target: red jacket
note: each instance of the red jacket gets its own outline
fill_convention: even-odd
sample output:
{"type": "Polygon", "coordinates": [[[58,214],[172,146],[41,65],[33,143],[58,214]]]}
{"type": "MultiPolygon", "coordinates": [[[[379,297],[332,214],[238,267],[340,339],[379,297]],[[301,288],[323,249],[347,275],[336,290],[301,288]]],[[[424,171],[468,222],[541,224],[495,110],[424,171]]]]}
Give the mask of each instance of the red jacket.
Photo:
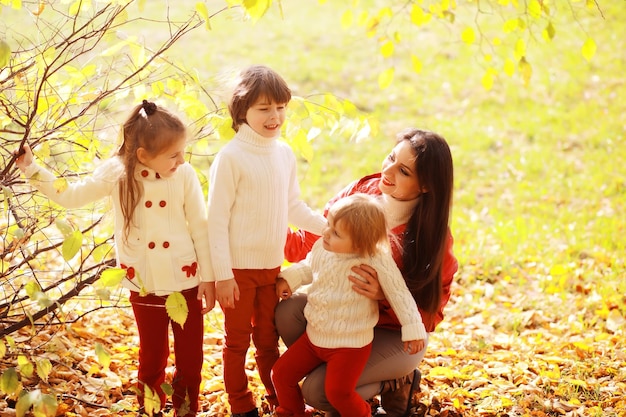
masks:
{"type": "MultiPolygon", "coordinates": [[[[430,313],[420,310],[425,328],[428,332],[432,332],[435,328],[444,318],[443,310],[450,298],[453,277],[458,269],[458,263],[453,253],[453,238],[449,229],[448,231],[447,251],[444,257],[442,272],[442,295],[440,307],[435,313],[430,313]]],[[[301,230],[295,231],[289,230],[285,251],[285,258],[290,262],[297,262],[305,258],[319,236],[301,230]]],[[[380,172],[353,182],[327,203],[324,213],[326,215],[331,205],[341,198],[357,193],[364,193],[374,195],[381,195],[378,185],[380,180],[380,172]]],[[[379,301],[379,320],[377,326],[389,328],[400,329],[401,325],[387,300],[379,301]]],[[[401,239],[392,239],[392,250],[394,259],[401,270],[402,264],[401,248],[393,242],[401,242],[401,239]]],[[[392,235],[401,237],[407,225],[400,225],[391,230],[392,235]]]]}

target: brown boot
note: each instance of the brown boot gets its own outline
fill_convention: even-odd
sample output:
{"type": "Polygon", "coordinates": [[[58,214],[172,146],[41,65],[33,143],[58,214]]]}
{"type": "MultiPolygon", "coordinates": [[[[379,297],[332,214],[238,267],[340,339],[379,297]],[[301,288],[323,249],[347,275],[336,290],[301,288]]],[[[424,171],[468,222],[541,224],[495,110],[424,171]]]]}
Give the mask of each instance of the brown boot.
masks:
{"type": "Polygon", "coordinates": [[[414,393],[420,390],[419,386],[421,377],[419,370],[415,369],[412,373],[404,377],[394,380],[384,381],[382,385],[381,396],[381,405],[385,414],[379,411],[374,416],[400,417],[408,417],[410,412],[414,393]]]}

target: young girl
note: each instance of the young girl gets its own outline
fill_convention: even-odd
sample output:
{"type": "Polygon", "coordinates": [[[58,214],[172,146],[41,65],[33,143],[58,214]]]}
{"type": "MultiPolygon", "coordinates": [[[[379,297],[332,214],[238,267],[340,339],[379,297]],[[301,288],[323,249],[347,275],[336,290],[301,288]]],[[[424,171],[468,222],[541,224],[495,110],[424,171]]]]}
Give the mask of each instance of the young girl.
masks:
{"type": "Polygon", "coordinates": [[[371,406],[356,393],[356,383],[370,355],[375,326],[379,318],[377,302],[352,291],[352,284],[346,277],[350,275],[352,268],[365,263],[377,271],[380,284],[402,326],[402,339],[406,353],[415,354],[424,348],[426,333],[420,314],[399,270],[392,257],[389,245],[385,215],[382,207],[374,198],[364,194],[355,194],[340,200],[330,208],[327,216],[328,226],[303,262],[293,265],[280,273],[276,293],[282,298],[290,298],[292,290],[309,283],[308,301],[303,313],[307,320],[306,331],[274,365],[272,377],[280,405],[276,410],[278,417],[300,417],[313,415],[305,407],[299,381],[320,364],[326,363],[325,395],[328,400],[341,416],[367,417],[371,415],[371,406]]]}
{"type": "Polygon", "coordinates": [[[156,393],[161,401],[160,409],[165,405],[166,396],[161,387],[165,379],[165,370],[169,354],[168,332],[170,321],[165,308],[165,299],[171,292],[181,292],[186,299],[189,312],[184,327],[172,322],[176,368],[173,380],[173,404],[176,416],[195,416],[198,410],[198,399],[203,357],[203,314],[214,307],[214,286],[210,276],[211,272],[206,210],[201,186],[194,170],[183,158],[186,141],[186,128],[178,118],[164,109],[144,100],[142,104],[135,107],[122,129],[123,142],[116,156],[108,160],[95,170],[92,176],[67,185],[64,189],[55,185],[56,177],[50,172],[33,162],[33,153],[27,144],[23,147],[24,154],[17,159],[16,164],[34,186],[55,202],[67,208],[75,208],[104,197],[111,197],[114,205],[115,221],[115,242],[118,265],[127,272],[123,285],[130,290],[130,298],[138,329],[140,341],[138,376],[139,402],[143,408],[145,387],[156,393]],[[203,310],[203,297],[206,305],[203,310]]]}
{"type": "Polygon", "coordinates": [[[243,71],[229,103],[229,110],[236,133],[233,139],[220,150],[211,166],[208,204],[209,208],[209,236],[217,299],[224,311],[225,343],[223,351],[224,382],[233,417],[256,417],[258,413],[256,402],[249,388],[245,367],[246,354],[252,337],[256,350],[255,357],[259,374],[267,393],[266,397],[271,406],[277,406],[275,394],[270,375],[271,369],[279,355],[277,334],[274,322],[274,310],[278,302],[275,290],[276,278],[284,258],[284,247],[289,223],[317,234],[321,233],[326,222],[323,216],[312,211],[301,199],[296,173],[296,159],[289,145],[278,140],[285,117],[286,107],[291,98],[291,91],[279,74],[264,66],[253,66],[243,71]]]}

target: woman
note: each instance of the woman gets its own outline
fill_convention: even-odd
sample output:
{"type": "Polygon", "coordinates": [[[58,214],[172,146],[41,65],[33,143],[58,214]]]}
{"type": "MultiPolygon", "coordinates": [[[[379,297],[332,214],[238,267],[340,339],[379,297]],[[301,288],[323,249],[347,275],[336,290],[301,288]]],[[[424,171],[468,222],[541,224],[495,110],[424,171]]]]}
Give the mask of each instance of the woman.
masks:
{"type": "MultiPolygon", "coordinates": [[[[411,128],[400,132],[397,144],[383,162],[382,171],[353,182],[328,203],[325,211],[340,198],[359,192],[380,196],[389,224],[393,256],[418,307],[427,332],[432,332],[443,317],[443,309],[450,297],[450,287],[458,265],[452,251],[453,239],[449,229],[453,184],[453,165],[449,146],[441,136],[432,132],[411,128]]],[[[375,332],[370,358],[357,384],[357,392],[366,400],[380,393],[382,406],[389,417],[407,416],[413,394],[419,387],[419,372],[416,368],[424,357],[427,346],[414,356],[404,351],[398,319],[385,298],[377,279],[376,271],[367,265],[352,269],[360,278],[350,277],[355,292],[379,301],[379,319],[375,332]]],[[[288,347],[304,332],[306,325],[303,312],[306,301],[306,294],[293,294],[290,298],[279,302],[275,317],[278,333],[288,347]]],[[[318,409],[327,411],[327,416],[337,415],[326,399],[324,391],[325,369],[323,364],[310,373],[303,384],[302,390],[307,403],[318,409]]],[[[292,263],[303,259],[319,237],[302,231],[289,233],[285,253],[286,258],[292,263]]]]}

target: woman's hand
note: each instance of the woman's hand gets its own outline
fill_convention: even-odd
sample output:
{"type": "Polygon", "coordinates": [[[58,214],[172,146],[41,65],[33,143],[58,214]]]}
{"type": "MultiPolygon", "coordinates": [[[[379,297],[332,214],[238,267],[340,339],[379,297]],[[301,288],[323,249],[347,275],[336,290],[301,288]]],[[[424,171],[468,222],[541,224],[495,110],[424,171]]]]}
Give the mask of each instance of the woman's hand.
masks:
{"type": "Polygon", "coordinates": [[[290,298],[292,294],[292,292],[289,285],[286,280],[280,277],[278,277],[276,283],[276,293],[278,297],[282,300],[290,298]]]}
{"type": "Polygon", "coordinates": [[[425,343],[424,339],[421,339],[417,340],[407,341],[403,342],[404,346],[404,350],[408,353],[412,355],[417,353],[424,349],[425,345],[425,343]]]}
{"type": "Polygon", "coordinates": [[[33,162],[33,154],[31,149],[28,144],[24,144],[23,147],[13,152],[16,158],[15,162],[17,166],[23,173],[29,165],[33,162]]]}
{"type": "Polygon", "coordinates": [[[359,294],[363,295],[373,300],[379,301],[386,299],[378,280],[377,271],[369,265],[363,264],[359,266],[352,267],[352,272],[356,274],[359,278],[352,276],[347,277],[353,284],[352,289],[359,294]]]}

